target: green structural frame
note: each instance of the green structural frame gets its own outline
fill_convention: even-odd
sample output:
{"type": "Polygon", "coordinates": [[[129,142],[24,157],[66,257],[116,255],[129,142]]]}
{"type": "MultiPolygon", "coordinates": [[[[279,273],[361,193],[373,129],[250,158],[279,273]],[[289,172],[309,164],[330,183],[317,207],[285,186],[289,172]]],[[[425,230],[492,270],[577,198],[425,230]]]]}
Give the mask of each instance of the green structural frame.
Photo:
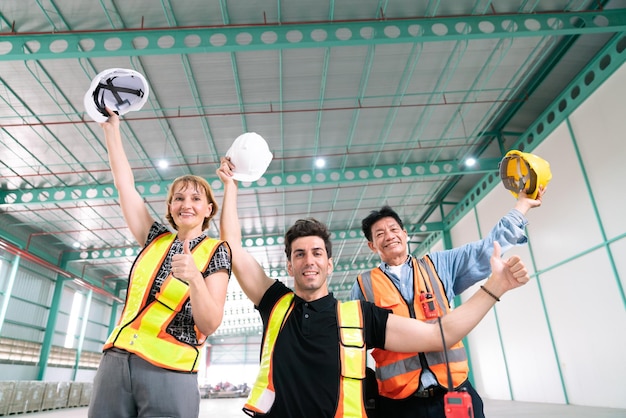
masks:
{"type": "MultiPolygon", "coordinates": [[[[386,165],[375,167],[356,167],[342,170],[330,169],[319,169],[315,171],[304,171],[279,174],[267,174],[254,183],[242,182],[240,187],[247,189],[259,189],[281,187],[285,188],[293,187],[335,185],[347,182],[356,183],[388,182],[392,180],[400,181],[418,178],[461,175],[480,173],[497,172],[500,158],[485,158],[477,161],[474,167],[465,167],[463,162],[454,160],[422,163],[415,163],[400,165],[386,165]]],[[[49,203],[55,203],[104,200],[117,198],[116,187],[112,184],[64,186],[66,187],[5,190],[0,190],[0,205],[7,204],[38,205],[49,203]]],[[[137,189],[146,197],[165,197],[170,181],[166,182],[136,182],[137,189]]],[[[223,185],[216,175],[207,178],[213,190],[221,190],[223,185]]]]}
{"type": "Polygon", "coordinates": [[[344,22],[281,23],[240,26],[185,27],[167,28],[142,28],[123,30],[66,32],[25,34],[6,32],[0,38],[0,60],[41,60],[46,59],[205,53],[287,49],[292,48],[317,48],[394,43],[411,43],[498,38],[560,36],[594,33],[614,33],[626,30],[626,10],[622,9],[604,10],[572,11],[552,13],[502,14],[404,19],[390,19],[344,22]]]}

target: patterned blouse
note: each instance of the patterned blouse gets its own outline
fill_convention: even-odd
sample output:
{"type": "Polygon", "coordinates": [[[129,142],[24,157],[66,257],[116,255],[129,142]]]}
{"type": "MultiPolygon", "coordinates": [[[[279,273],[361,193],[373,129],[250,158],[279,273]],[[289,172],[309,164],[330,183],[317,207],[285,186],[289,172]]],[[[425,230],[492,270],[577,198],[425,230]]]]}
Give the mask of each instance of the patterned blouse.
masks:
{"type": "MultiPolygon", "coordinates": [[[[180,312],[176,316],[172,322],[167,328],[167,332],[173,336],[178,340],[190,344],[198,345],[198,341],[194,326],[191,302],[187,301],[180,312]]],[[[153,302],[163,282],[169,274],[171,269],[171,260],[173,255],[183,253],[183,243],[176,237],[158,272],[157,276],[154,281],[147,303],[153,302]]],[[[229,250],[226,244],[222,242],[216,250],[206,270],[202,273],[205,278],[213,273],[224,270],[227,271],[229,279],[231,275],[231,259],[229,250]]],[[[154,222],[151,228],[145,245],[147,246],[157,237],[165,232],[171,232],[169,228],[163,224],[154,222]]],[[[190,241],[190,249],[192,249],[203,239],[208,236],[205,231],[202,235],[190,241]]]]}

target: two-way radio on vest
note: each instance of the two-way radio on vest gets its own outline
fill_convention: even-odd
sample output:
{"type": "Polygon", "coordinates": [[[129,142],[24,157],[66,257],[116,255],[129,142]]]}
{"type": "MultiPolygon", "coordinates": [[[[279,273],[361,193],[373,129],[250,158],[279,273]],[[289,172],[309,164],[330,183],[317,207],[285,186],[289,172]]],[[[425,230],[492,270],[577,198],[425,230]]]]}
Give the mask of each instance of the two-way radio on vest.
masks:
{"type": "Polygon", "coordinates": [[[444,348],[444,357],[446,364],[448,383],[448,391],[444,396],[445,418],[474,418],[472,399],[465,389],[455,390],[452,381],[447,352],[448,350],[445,341],[444,334],[441,322],[441,317],[437,318],[444,348]]]}

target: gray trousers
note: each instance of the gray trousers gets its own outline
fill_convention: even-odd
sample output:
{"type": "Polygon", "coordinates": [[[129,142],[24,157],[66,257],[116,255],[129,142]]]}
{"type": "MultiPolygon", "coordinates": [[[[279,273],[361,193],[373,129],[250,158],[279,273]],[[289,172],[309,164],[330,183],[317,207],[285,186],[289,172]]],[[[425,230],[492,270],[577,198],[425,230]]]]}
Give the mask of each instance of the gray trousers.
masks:
{"type": "Polygon", "coordinates": [[[173,372],[155,366],[135,355],[115,350],[106,351],[101,360],[95,379],[87,417],[94,418],[133,418],[137,417],[166,418],[197,418],[199,414],[200,397],[197,379],[197,374],[173,372]]]}

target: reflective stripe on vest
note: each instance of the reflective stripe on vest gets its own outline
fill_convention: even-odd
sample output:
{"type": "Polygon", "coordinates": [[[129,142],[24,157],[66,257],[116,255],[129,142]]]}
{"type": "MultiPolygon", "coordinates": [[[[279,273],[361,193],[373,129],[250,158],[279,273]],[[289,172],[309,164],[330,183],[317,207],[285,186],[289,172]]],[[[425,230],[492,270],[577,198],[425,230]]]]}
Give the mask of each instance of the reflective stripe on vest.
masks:
{"type": "MultiPolygon", "coordinates": [[[[340,341],[340,354],[341,376],[338,402],[335,418],[365,418],[366,414],[363,402],[363,382],[365,378],[366,360],[366,349],[363,331],[363,322],[360,301],[353,301],[342,303],[338,301],[337,313],[340,341]]],[[[255,416],[265,414],[270,410],[275,399],[275,392],[272,377],[272,369],[273,353],[278,335],[293,308],[294,293],[288,293],[282,297],[273,308],[269,318],[268,325],[262,348],[259,374],[246,403],[243,410],[248,416],[255,416]]]]}
{"type": "MultiPolygon", "coordinates": [[[[151,288],[176,236],[168,232],[158,237],[141,252],[133,266],[125,306],[117,325],[106,342],[104,348],[118,347],[135,354],[158,367],[185,372],[197,372],[199,348],[207,338],[195,328],[198,341],[196,346],[179,341],[165,330],[189,299],[189,286],[184,282],[170,275],[162,283],[154,301],[146,304],[151,288]]],[[[205,271],[216,249],[222,242],[207,237],[193,248],[192,253],[196,266],[201,272],[205,271]]]]}
{"type": "Polygon", "coordinates": [[[250,416],[267,413],[273,404],[275,397],[275,392],[273,382],[272,370],[273,352],[278,335],[288,316],[293,309],[293,305],[294,293],[290,292],[280,298],[273,308],[269,317],[267,330],[263,342],[261,353],[260,369],[255,383],[252,388],[247,401],[243,409],[244,412],[250,416]]]}
{"type": "Polygon", "coordinates": [[[365,378],[366,362],[366,350],[363,327],[364,328],[360,301],[351,301],[343,303],[338,301],[338,321],[340,332],[340,354],[341,374],[339,400],[335,418],[358,417],[367,417],[363,401],[363,382],[365,378]]]}
{"type": "MultiPolygon", "coordinates": [[[[435,306],[437,314],[441,316],[450,311],[449,304],[444,288],[429,257],[425,257],[419,260],[412,258],[414,277],[414,300],[412,308],[415,314],[411,314],[410,308],[398,289],[384,272],[379,268],[374,269],[359,276],[357,280],[366,300],[370,301],[381,307],[392,310],[394,314],[406,317],[413,317],[433,324],[435,320],[426,320],[419,298],[420,291],[429,290],[435,298],[435,306]],[[424,282],[429,286],[426,290],[424,282]]],[[[395,399],[403,399],[409,396],[417,390],[420,376],[422,371],[418,353],[396,353],[380,349],[374,349],[371,354],[376,361],[376,373],[379,384],[379,391],[381,395],[395,399]]],[[[467,379],[468,372],[467,357],[463,344],[459,342],[448,350],[448,357],[453,386],[457,387],[467,379]]],[[[448,387],[447,369],[443,352],[424,353],[429,368],[442,386],[448,387]]]]}

